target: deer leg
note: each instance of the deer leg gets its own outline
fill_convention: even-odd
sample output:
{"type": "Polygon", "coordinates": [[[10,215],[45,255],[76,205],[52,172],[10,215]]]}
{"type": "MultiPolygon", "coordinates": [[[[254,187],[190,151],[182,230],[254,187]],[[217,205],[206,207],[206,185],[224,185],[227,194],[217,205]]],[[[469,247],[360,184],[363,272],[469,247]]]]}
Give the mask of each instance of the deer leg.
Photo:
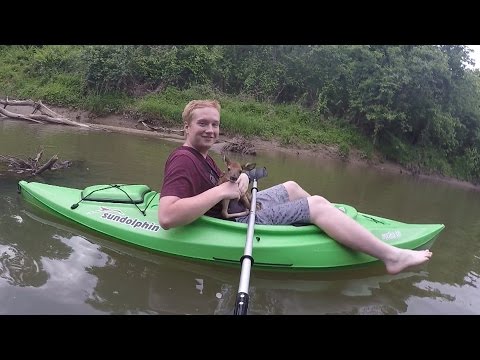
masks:
{"type": "Polygon", "coordinates": [[[226,219],[228,219],[236,217],[245,216],[249,214],[251,212],[248,210],[245,211],[240,213],[226,214],[225,220],[226,219]]]}
{"type": "Polygon", "coordinates": [[[245,208],[249,210],[251,206],[251,197],[248,197],[247,193],[242,196],[241,195],[240,201],[244,206],[245,208]]]}
{"type": "Polygon", "coordinates": [[[222,209],[221,213],[223,218],[226,219],[230,218],[228,212],[228,208],[230,200],[229,199],[225,199],[223,200],[222,201],[222,209]]]}
{"type": "Polygon", "coordinates": [[[228,206],[230,201],[229,199],[225,199],[223,200],[222,201],[222,216],[224,219],[228,219],[236,217],[245,216],[249,214],[250,212],[249,208],[242,212],[229,214],[228,211],[228,206]]]}
{"type": "MultiPolygon", "coordinates": [[[[240,200],[248,210],[251,206],[251,202],[252,198],[251,193],[249,193],[247,192],[240,200]]],[[[256,211],[258,211],[262,209],[261,203],[257,202],[256,205],[256,211]]]]}

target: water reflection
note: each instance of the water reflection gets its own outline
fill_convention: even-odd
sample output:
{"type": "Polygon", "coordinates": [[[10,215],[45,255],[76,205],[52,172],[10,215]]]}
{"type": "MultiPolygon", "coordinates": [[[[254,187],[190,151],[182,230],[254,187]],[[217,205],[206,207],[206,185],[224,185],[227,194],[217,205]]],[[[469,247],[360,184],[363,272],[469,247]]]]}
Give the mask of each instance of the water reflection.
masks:
{"type": "Polygon", "coordinates": [[[16,201],[9,196],[3,196],[0,214],[0,278],[6,281],[6,283],[15,286],[31,286],[38,287],[46,282],[47,275],[43,270],[39,259],[30,255],[30,247],[22,242],[22,243],[17,242],[17,237],[24,232],[24,218],[18,213],[15,205],[16,201]]]}
{"type": "MultiPolygon", "coordinates": [[[[44,284],[47,278],[46,274],[42,269],[42,272],[37,261],[28,256],[26,251],[10,246],[0,245],[0,277],[8,282],[8,284],[18,286],[33,286],[38,287],[44,284]]],[[[0,235],[0,241],[4,243],[4,239],[0,235]]]]}
{"type": "MultiPolygon", "coordinates": [[[[105,239],[62,224],[61,220],[52,217],[48,220],[25,211],[24,222],[29,218],[36,220],[56,231],[70,232],[74,231],[77,235],[69,237],[57,235],[52,236],[71,249],[68,258],[61,260],[42,260],[43,268],[53,278],[47,283],[57,296],[86,303],[102,313],[121,314],[206,314],[229,315],[233,313],[238,286],[240,266],[227,267],[200,263],[151,253],[128,245],[124,245],[113,239],[105,239]],[[71,284],[63,289],[65,283],[71,284]]],[[[423,266],[421,270],[404,272],[393,276],[385,274],[382,264],[339,272],[275,272],[253,269],[251,273],[249,314],[399,314],[418,313],[417,304],[423,305],[428,299],[455,304],[455,297],[451,297],[449,289],[428,281],[430,274],[423,266]]],[[[478,276],[472,272],[468,278],[470,282],[477,282],[478,276]]],[[[424,307],[423,313],[435,313],[435,307],[424,307]]]]}
{"type": "Polygon", "coordinates": [[[408,314],[420,314],[424,313],[431,314],[446,314],[450,315],[469,314],[480,314],[480,298],[478,295],[478,274],[474,273],[469,276],[466,280],[467,286],[462,286],[455,284],[439,283],[425,280],[417,284],[417,286],[429,292],[429,296],[419,299],[415,294],[408,299],[408,303],[415,303],[416,307],[414,311],[409,311],[408,314]]]}
{"type": "MultiPolygon", "coordinates": [[[[405,296],[402,296],[406,289],[398,290],[404,284],[411,284],[416,279],[427,276],[427,272],[406,272],[392,276],[388,275],[369,275],[365,272],[349,278],[341,279],[342,275],[332,273],[324,280],[318,280],[311,273],[302,280],[302,275],[296,276],[294,280],[278,282],[272,281],[270,276],[265,279],[255,277],[251,284],[251,304],[249,312],[253,314],[376,314],[398,314],[406,312],[408,307],[405,296]]],[[[424,296],[430,296],[426,292],[424,296]]]]}
{"type": "MultiPolygon", "coordinates": [[[[74,230],[78,235],[68,237],[57,235],[52,236],[71,249],[69,257],[63,261],[45,260],[44,269],[53,278],[49,283],[53,288],[69,281],[69,287],[61,291],[67,291],[66,295],[79,298],[78,301],[83,301],[102,313],[125,314],[212,314],[217,305],[221,283],[195,271],[182,270],[182,268],[188,269],[190,263],[154,254],[120,243],[116,240],[108,240],[68,227],[55,217],[46,215],[34,209],[24,212],[25,217],[39,222],[57,232],[70,233],[74,230]],[[83,289],[82,296],[77,292],[83,289]],[[173,266],[168,265],[173,262],[173,266]]],[[[238,273],[235,269],[235,280],[238,273]]]]}
{"type": "MultiPolygon", "coordinates": [[[[250,285],[250,299],[249,314],[274,314],[278,315],[295,314],[400,314],[409,312],[409,296],[413,294],[417,298],[441,297],[445,300],[452,301],[448,296],[441,294],[435,289],[423,289],[415,284],[428,277],[428,271],[406,272],[392,276],[366,269],[341,275],[333,273],[322,275],[311,273],[301,273],[290,275],[253,270],[250,285]]],[[[96,270],[95,274],[101,279],[114,279],[117,273],[125,274],[122,281],[101,281],[95,292],[104,301],[91,304],[102,311],[115,311],[121,313],[148,313],[152,311],[159,314],[204,314],[231,315],[235,306],[235,301],[238,289],[239,268],[211,266],[160,256],[144,256],[145,260],[138,269],[130,262],[132,258],[116,255],[115,267],[106,267],[96,270]],[[120,306],[114,295],[123,295],[129,298],[129,310],[120,306]]],[[[124,247],[124,254],[132,253],[130,247],[124,247]]],[[[138,253],[135,252],[136,261],[138,265],[138,253]]]]}
{"type": "Polygon", "coordinates": [[[66,237],[54,234],[53,238],[59,240],[72,249],[69,257],[61,260],[44,257],[42,259],[43,267],[49,276],[47,283],[40,288],[47,296],[68,304],[82,304],[88,299],[93,298],[94,289],[97,285],[98,280],[97,276],[91,273],[92,267],[101,267],[107,265],[109,261],[109,257],[100,251],[98,245],[94,244],[79,236],[66,237]]]}

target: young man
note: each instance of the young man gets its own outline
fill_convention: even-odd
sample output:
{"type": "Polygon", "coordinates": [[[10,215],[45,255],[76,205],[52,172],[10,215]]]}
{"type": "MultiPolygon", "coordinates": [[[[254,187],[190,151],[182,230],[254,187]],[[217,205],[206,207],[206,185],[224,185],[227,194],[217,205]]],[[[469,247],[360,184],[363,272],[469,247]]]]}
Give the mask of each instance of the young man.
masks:
{"type": "MultiPolygon", "coordinates": [[[[208,152],[219,136],[220,116],[221,105],[215,100],[194,100],[187,104],[182,114],[186,139],[183,145],[172,152],[166,162],[158,213],[160,226],[165,229],[189,224],[204,214],[221,218],[221,200],[226,199],[237,200],[247,191],[249,182],[247,174],[242,174],[235,183],[228,181],[216,187],[221,172],[208,152]]],[[[421,264],[429,260],[432,254],[429,250],[417,251],[397,248],[381,241],[366,229],[332,205],[329,201],[318,195],[311,196],[294,181],[288,181],[257,193],[257,200],[262,206],[261,210],[256,211],[256,223],[274,225],[300,223],[310,223],[315,224],[331,237],[343,245],[368,254],[384,262],[387,270],[390,274],[396,274],[408,267],[421,264]]],[[[248,215],[234,220],[240,222],[248,222],[248,215]]]]}

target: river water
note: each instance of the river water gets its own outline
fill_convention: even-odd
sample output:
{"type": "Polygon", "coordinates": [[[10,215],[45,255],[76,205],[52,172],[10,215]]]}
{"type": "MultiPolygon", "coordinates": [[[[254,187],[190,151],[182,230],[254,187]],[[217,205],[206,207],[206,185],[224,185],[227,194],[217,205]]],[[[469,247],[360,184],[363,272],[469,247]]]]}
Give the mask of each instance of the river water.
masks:
{"type": "MultiPolygon", "coordinates": [[[[333,202],[349,204],[362,212],[411,223],[443,223],[446,227],[432,246],[433,257],[428,263],[395,275],[386,274],[382,265],[378,264],[355,270],[323,272],[276,272],[251,268],[249,314],[480,314],[479,278],[480,268],[480,192],[403,174],[384,173],[378,170],[310,157],[306,158],[274,152],[266,152],[237,159],[256,162],[258,166],[267,166],[269,177],[259,180],[259,190],[286,180],[296,180],[311,194],[321,194],[333,202]]],[[[148,252],[119,243],[65,222],[29,205],[17,192],[17,182],[24,178],[8,171],[7,167],[0,165],[0,309],[2,314],[233,314],[240,276],[240,267],[209,264],[148,252]]],[[[169,152],[180,143],[152,137],[80,129],[62,126],[30,124],[18,121],[2,120],[0,124],[0,154],[27,158],[44,149],[44,161],[57,153],[61,160],[72,160],[71,168],[45,172],[33,180],[57,185],[83,188],[93,184],[116,183],[146,184],[157,190],[161,188],[164,163],[169,152]]],[[[213,157],[221,164],[221,154],[212,153],[213,157]]]]}

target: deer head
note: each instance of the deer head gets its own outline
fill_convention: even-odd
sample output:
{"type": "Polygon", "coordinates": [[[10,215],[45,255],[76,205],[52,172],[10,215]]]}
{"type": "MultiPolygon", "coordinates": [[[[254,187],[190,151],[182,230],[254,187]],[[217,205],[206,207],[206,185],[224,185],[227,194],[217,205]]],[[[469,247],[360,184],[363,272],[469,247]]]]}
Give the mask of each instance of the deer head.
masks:
{"type": "Polygon", "coordinates": [[[248,171],[254,169],[256,165],[256,163],[247,163],[243,165],[236,161],[230,160],[225,154],[223,159],[227,167],[227,170],[223,176],[225,182],[226,181],[230,181],[235,182],[243,171],[248,171]]]}

